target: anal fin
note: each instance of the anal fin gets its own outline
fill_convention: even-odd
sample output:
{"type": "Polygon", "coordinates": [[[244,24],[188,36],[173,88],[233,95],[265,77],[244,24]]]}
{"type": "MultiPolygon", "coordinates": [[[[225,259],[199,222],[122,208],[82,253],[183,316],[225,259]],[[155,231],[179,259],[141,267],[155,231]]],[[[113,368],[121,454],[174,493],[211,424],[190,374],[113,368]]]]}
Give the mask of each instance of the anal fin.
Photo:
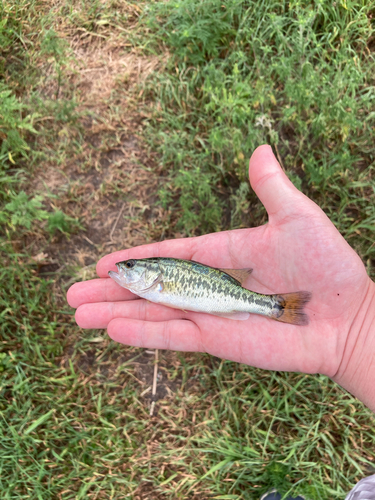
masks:
{"type": "Polygon", "coordinates": [[[243,321],[248,319],[250,315],[248,312],[235,312],[231,313],[209,313],[211,314],[220,317],[233,320],[238,320],[243,321]]]}

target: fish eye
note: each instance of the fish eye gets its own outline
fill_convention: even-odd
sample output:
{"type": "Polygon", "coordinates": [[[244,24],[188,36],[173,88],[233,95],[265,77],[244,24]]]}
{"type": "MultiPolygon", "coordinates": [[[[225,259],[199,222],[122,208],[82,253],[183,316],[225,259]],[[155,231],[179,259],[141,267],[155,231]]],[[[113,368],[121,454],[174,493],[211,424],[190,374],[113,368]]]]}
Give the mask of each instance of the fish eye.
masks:
{"type": "Polygon", "coordinates": [[[125,267],[129,269],[130,269],[134,267],[135,263],[135,261],[133,260],[128,260],[127,262],[126,260],[125,267]]]}

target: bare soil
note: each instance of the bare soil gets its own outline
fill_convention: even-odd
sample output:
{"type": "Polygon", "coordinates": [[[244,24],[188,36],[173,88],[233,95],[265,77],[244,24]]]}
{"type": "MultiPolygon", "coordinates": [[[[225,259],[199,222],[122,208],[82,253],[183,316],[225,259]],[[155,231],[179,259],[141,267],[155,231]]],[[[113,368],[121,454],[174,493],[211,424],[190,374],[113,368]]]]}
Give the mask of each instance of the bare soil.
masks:
{"type": "MultiPolygon", "coordinates": [[[[168,215],[156,202],[161,177],[161,170],[142,138],[144,116],[137,106],[141,85],[149,75],[165,62],[159,58],[139,55],[124,42],[120,43],[116,31],[109,37],[95,37],[80,29],[72,32],[62,26],[61,34],[70,46],[71,56],[63,83],[59,82],[52,61],[41,61],[40,95],[56,103],[75,98],[77,122],[72,125],[56,124],[51,118],[51,129],[55,129],[56,141],[52,148],[62,154],[47,155],[36,168],[33,183],[25,187],[30,194],[49,194],[50,209],[60,209],[67,215],[79,220],[82,227],[68,236],[60,233],[47,240],[37,231],[30,234],[27,243],[40,275],[55,280],[55,292],[62,309],[67,309],[66,290],[74,282],[94,278],[96,262],[105,254],[122,249],[162,240],[168,215]]],[[[145,406],[151,402],[151,388],[154,370],[153,353],[147,351],[135,361],[135,375],[144,389],[142,393],[145,406]]],[[[171,381],[166,375],[169,358],[164,354],[160,361],[158,378],[157,399],[172,396],[179,381],[171,381]]],[[[77,367],[84,376],[90,376],[97,368],[98,349],[94,348],[78,357],[77,367]]],[[[108,359],[106,376],[112,377],[120,365],[135,354],[124,346],[123,355],[108,359]]],[[[66,351],[61,362],[66,364],[73,351],[77,336],[68,338],[66,351]]],[[[41,148],[48,149],[42,139],[37,139],[41,148]]],[[[107,337],[104,332],[98,332],[99,336],[107,337]]],[[[139,498],[146,498],[140,491],[139,498]]],[[[103,346],[111,341],[105,340],[103,346]]]]}

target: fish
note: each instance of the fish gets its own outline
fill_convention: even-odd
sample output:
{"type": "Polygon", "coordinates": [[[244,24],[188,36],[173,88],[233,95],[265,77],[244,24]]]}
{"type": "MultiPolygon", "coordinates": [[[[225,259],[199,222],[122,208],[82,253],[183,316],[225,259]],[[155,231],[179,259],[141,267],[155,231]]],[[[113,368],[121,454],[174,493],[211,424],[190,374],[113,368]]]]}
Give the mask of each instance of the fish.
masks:
{"type": "Polygon", "coordinates": [[[191,311],[210,314],[234,320],[247,320],[251,314],[258,314],[277,321],[297,325],[306,325],[310,322],[308,316],[303,310],[306,303],[310,301],[312,294],[306,291],[268,295],[255,292],[241,286],[251,274],[252,269],[224,269],[211,267],[198,262],[173,258],[159,257],[157,258],[131,259],[116,263],[117,272],[109,270],[109,275],[116,283],[148,301],[184,311],[191,311]]]}

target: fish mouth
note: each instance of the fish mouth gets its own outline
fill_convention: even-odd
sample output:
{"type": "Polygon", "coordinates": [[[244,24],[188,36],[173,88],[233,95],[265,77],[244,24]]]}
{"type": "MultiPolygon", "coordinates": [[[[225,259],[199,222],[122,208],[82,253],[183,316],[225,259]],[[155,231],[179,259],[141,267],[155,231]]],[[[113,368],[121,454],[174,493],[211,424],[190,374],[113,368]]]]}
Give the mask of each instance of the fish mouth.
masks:
{"type": "Polygon", "coordinates": [[[124,286],[124,277],[120,270],[118,266],[116,265],[118,272],[113,271],[109,271],[108,273],[109,277],[113,279],[115,282],[121,286],[124,286]]]}
{"type": "Polygon", "coordinates": [[[116,263],[117,272],[113,271],[112,270],[108,272],[108,274],[111,278],[115,279],[116,278],[120,278],[120,276],[122,273],[120,268],[118,264],[116,263]]]}

